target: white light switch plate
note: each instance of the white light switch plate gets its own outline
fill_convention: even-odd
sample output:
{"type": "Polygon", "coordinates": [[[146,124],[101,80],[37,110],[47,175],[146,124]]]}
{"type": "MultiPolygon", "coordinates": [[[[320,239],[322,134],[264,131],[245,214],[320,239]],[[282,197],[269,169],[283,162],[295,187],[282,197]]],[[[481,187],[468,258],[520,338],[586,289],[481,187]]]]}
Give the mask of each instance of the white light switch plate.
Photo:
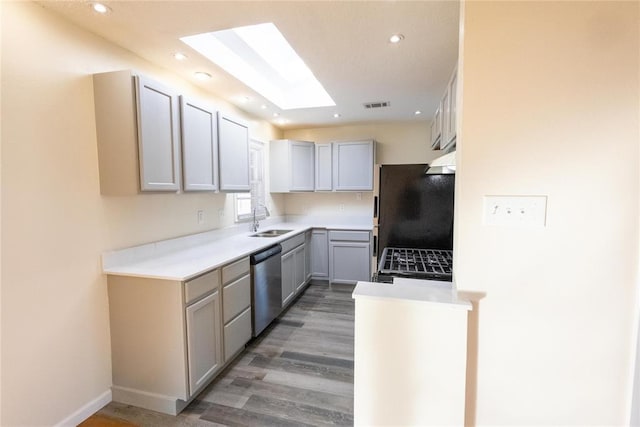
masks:
{"type": "Polygon", "coordinates": [[[512,226],[525,226],[544,227],[546,223],[546,212],[547,196],[484,196],[484,225],[512,226]]]}

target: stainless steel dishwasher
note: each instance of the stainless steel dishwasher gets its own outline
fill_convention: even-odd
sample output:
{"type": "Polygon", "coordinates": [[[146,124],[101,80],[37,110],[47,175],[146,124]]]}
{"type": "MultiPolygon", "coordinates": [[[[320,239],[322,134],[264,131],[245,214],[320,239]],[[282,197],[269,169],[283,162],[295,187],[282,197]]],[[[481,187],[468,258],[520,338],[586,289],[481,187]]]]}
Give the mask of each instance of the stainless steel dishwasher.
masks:
{"type": "Polygon", "coordinates": [[[253,336],[256,337],[280,314],[282,308],[281,267],[281,253],[282,249],[281,245],[277,244],[251,256],[250,259],[252,278],[252,304],[253,308],[252,323],[253,336]]]}

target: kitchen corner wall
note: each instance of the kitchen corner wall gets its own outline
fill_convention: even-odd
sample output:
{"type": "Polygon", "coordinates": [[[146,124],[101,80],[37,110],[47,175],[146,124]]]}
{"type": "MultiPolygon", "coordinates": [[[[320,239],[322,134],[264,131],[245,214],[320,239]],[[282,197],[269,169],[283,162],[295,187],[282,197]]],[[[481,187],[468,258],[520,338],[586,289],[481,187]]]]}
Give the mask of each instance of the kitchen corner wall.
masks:
{"type": "MultiPolygon", "coordinates": [[[[319,143],[353,139],[373,139],[377,142],[376,147],[376,164],[395,164],[418,163],[426,163],[441,155],[441,151],[432,151],[430,147],[430,121],[407,121],[382,123],[289,130],[284,131],[284,138],[311,141],[319,143]]],[[[372,217],[373,211],[373,199],[372,192],[361,192],[362,199],[358,199],[358,193],[346,192],[335,192],[319,193],[293,193],[284,195],[285,213],[291,215],[354,216],[372,217]]]]}
{"type": "Polygon", "coordinates": [[[467,390],[467,425],[629,425],[638,308],[640,124],[640,11],[638,2],[538,2],[467,1],[463,3],[460,64],[461,120],[458,133],[455,234],[455,278],[458,289],[472,291],[478,301],[471,319],[467,390]],[[546,227],[535,228],[484,225],[483,221],[483,199],[484,195],[547,195],[546,227]]]}
{"type": "MultiPolygon", "coordinates": [[[[1,275],[1,426],[55,425],[99,404],[110,396],[111,376],[110,342],[106,280],[101,272],[100,255],[105,251],[227,226],[233,224],[232,196],[221,194],[147,194],[130,197],[105,197],[100,195],[92,79],[92,73],[124,69],[134,69],[182,90],[186,94],[207,98],[224,111],[244,116],[231,106],[208,96],[187,82],[96,36],[70,24],[32,2],[2,2],[2,33],[1,108],[2,112],[1,275]],[[197,225],[197,209],[205,210],[205,225],[197,225]]],[[[249,122],[251,137],[265,142],[282,137],[282,132],[265,122],[244,118],[249,122]]],[[[284,214],[284,201],[280,194],[268,199],[274,215],[284,214]]]]}

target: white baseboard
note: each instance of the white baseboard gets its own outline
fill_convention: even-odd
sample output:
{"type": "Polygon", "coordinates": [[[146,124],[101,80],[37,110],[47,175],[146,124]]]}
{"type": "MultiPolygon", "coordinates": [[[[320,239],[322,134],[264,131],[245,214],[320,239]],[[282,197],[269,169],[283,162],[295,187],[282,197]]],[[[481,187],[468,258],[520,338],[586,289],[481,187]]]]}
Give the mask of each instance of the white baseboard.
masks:
{"type": "Polygon", "coordinates": [[[187,402],[181,400],[173,397],[148,392],[114,385],[112,388],[113,394],[113,401],[135,406],[175,416],[187,406],[187,402]]]}
{"type": "Polygon", "coordinates": [[[111,390],[108,390],[103,393],[80,408],[66,418],[55,425],[57,427],[74,427],[76,426],[88,418],[96,412],[112,401],[112,394],[111,390]]]}

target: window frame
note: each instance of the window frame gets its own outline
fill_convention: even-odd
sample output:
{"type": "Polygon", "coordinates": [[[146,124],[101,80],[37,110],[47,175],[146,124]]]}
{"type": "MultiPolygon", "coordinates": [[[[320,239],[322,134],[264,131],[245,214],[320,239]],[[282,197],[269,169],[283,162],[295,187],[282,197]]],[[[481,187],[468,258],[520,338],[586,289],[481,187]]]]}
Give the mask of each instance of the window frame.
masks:
{"type": "Polygon", "coordinates": [[[266,143],[251,138],[249,146],[249,154],[250,192],[240,193],[234,193],[234,214],[236,223],[247,222],[253,220],[253,211],[256,206],[259,206],[256,212],[256,218],[261,220],[267,217],[265,208],[266,204],[266,197],[265,166],[266,160],[265,151],[266,143]],[[251,208],[249,213],[240,213],[239,202],[249,200],[251,208]],[[258,153],[255,159],[252,157],[254,153],[258,153]],[[259,168],[255,172],[253,168],[259,168]]]}

